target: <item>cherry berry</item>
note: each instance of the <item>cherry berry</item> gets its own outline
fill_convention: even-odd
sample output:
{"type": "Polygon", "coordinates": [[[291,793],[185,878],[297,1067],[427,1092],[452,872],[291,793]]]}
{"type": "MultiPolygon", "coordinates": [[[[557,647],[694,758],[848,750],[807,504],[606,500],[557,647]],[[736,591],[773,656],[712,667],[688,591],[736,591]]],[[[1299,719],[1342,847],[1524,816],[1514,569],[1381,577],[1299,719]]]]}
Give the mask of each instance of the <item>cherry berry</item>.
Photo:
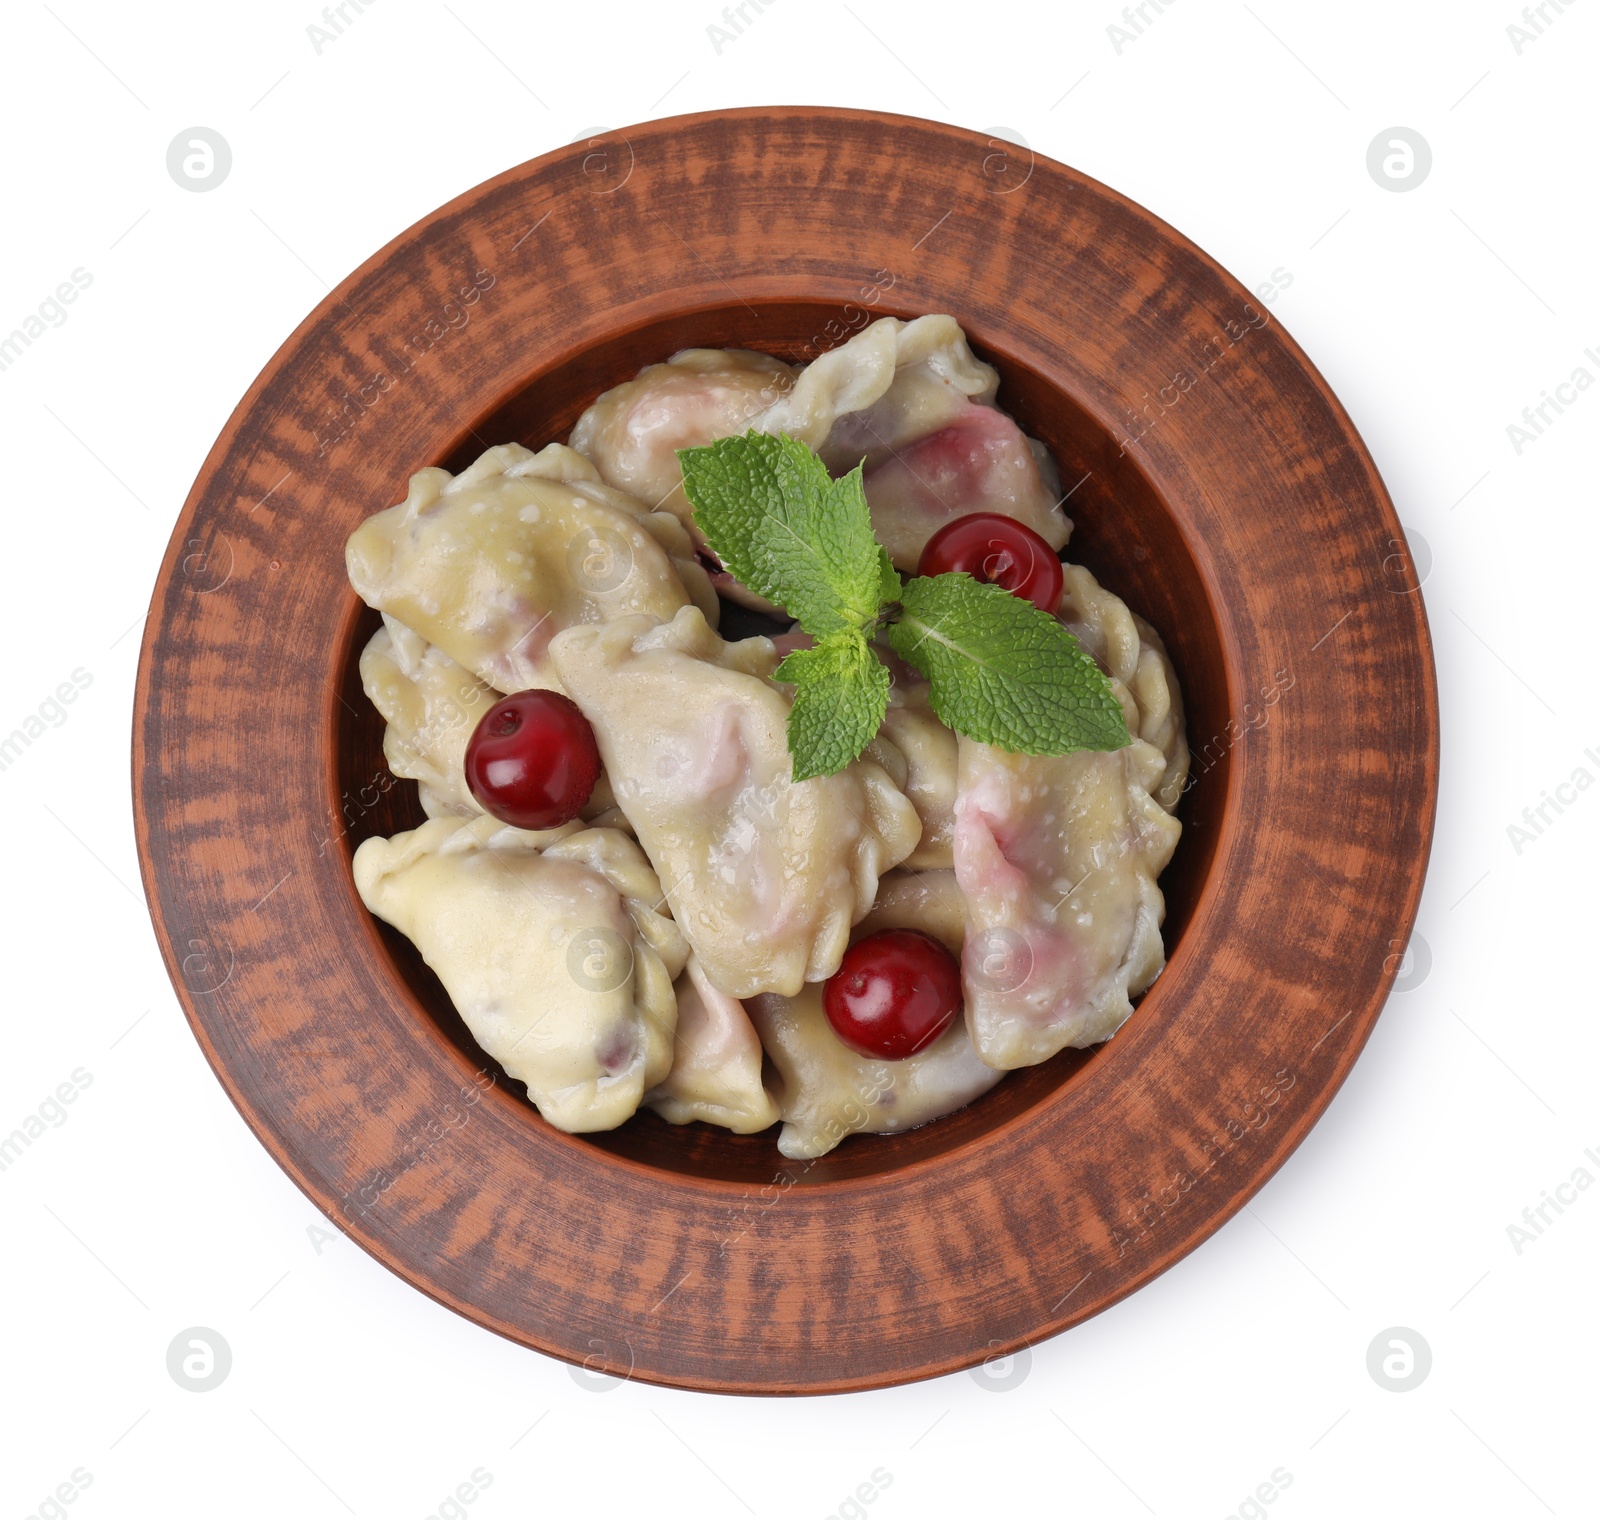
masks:
{"type": "Polygon", "coordinates": [[[563,694],[535,688],[505,697],[482,715],[465,751],[465,776],[472,794],[490,815],[515,827],[530,830],[553,829],[577,817],[593,791],[601,766],[593,729],[576,704],[563,694]]]}
{"type": "Polygon", "coordinates": [[[837,1038],[859,1054],[874,1059],[900,1060],[924,1050],[948,1028],[962,1004],[960,968],[956,960],[939,940],[918,930],[885,930],[862,938],[848,949],[837,973],[825,983],[823,997],[825,1014],[837,1038]]]}
{"type": "Polygon", "coordinates": [[[928,539],[920,557],[917,574],[926,576],[955,571],[970,573],[976,580],[993,583],[1053,614],[1056,610],[1063,590],[1063,571],[1058,555],[1041,536],[1016,519],[994,513],[975,513],[952,520],[928,539]]]}

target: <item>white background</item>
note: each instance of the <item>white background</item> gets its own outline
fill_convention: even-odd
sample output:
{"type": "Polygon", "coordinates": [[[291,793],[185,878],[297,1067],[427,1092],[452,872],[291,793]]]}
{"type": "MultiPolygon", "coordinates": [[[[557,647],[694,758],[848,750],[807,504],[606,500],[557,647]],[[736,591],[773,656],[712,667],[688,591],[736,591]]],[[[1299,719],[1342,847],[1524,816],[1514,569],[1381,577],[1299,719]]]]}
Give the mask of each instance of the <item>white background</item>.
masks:
{"type": "Polygon", "coordinates": [[[970,8],[883,0],[778,0],[718,52],[712,0],[529,8],[488,0],[380,0],[316,52],[312,0],[243,6],[53,2],[8,9],[0,333],[22,323],[77,268],[93,283],[0,377],[7,569],[0,731],[10,731],[80,666],[93,684],[0,778],[7,853],[2,1135],[81,1067],[93,1082],[0,1178],[5,1326],[0,1378],[0,1520],[29,1515],[78,1467],[93,1481],[52,1514],[423,1517],[483,1468],[469,1513],[826,1517],[878,1468],[892,1479],[859,1514],[912,1517],[1029,1512],[1141,1517],[1592,1514],[1600,1187],[1583,1193],[1518,1253],[1507,1228],[1581,1166],[1600,1179],[1591,921],[1600,788],[1587,792],[1518,852],[1507,828],[1600,748],[1591,658],[1599,386],[1517,453],[1506,427],[1581,364],[1600,380],[1595,211],[1597,8],[1571,5],[1517,52],[1513,0],[1400,5],[1181,0],[1116,49],[1113,3],[970,8]],[[1445,760],[1437,842],[1410,965],[1354,1075],[1305,1145],[1244,1213],[1165,1277],[1089,1324],[1035,1349],[1022,1381],[1002,1391],[967,1373],[886,1393],[794,1401],[711,1398],[629,1384],[602,1389],[437,1307],[335,1235],[247,1132],[204,1063],[170,991],[138,888],[126,758],[140,618],[180,502],[236,399],[326,288],[418,217],[482,179],[598,127],[720,106],[794,102],[868,106],[1012,132],[1152,207],[1255,287],[1280,272],[1271,308],[1326,374],[1367,440],[1413,534],[1439,659],[1445,760]],[[232,1373],[214,1392],[181,1389],[165,1369],[168,1343],[188,1326],[210,1326],[232,1346],[232,1373]],[[227,182],[196,195],[168,177],[167,144],[194,124],[220,131],[234,153],[227,182]],[[1368,143],[1395,124],[1421,132],[1434,153],[1426,182],[1395,194],[1368,176],[1368,143]],[[1368,1343],[1398,1325],[1432,1347],[1430,1376],[1403,1394],[1368,1375],[1368,1343]],[[1240,1505],[1282,1468],[1272,1504],[1240,1505]]]}

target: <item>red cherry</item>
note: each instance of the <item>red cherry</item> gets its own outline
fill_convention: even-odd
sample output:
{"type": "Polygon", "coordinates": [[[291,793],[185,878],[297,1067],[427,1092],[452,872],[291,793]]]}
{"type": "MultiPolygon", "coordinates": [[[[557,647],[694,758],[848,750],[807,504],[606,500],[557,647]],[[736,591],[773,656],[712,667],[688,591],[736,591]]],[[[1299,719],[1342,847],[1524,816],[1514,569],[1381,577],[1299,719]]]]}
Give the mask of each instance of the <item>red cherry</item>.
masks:
{"type": "Polygon", "coordinates": [[[823,997],[825,1014],[837,1038],[857,1053],[873,1059],[901,1060],[926,1048],[948,1028],[962,1004],[960,967],[945,946],[925,932],[895,929],[866,936],[848,949],[837,973],[825,983],[823,997]]]}
{"type": "Polygon", "coordinates": [[[997,513],[973,513],[946,524],[928,540],[920,556],[917,573],[924,576],[957,571],[969,573],[977,580],[994,583],[1053,614],[1061,599],[1064,580],[1059,556],[1039,534],[1015,519],[997,513]]]}
{"type": "Polygon", "coordinates": [[[577,817],[594,789],[601,766],[593,728],[577,706],[565,694],[535,689],[513,694],[496,703],[482,716],[465,750],[465,778],[474,797],[495,818],[521,829],[542,830],[557,827],[577,817]]]}

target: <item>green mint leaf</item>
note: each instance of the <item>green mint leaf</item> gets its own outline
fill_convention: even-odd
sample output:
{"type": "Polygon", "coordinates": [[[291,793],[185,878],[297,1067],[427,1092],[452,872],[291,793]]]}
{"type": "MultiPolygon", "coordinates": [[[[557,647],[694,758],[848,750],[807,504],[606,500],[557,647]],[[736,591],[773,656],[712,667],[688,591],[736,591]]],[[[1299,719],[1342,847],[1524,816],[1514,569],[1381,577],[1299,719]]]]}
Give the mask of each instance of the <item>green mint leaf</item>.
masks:
{"type": "Polygon", "coordinates": [[[901,578],[894,567],[886,549],[879,547],[879,593],[880,605],[896,602],[900,599],[903,584],[901,578]]]}
{"type": "Polygon", "coordinates": [[[877,733],[886,710],[890,684],[889,670],[875,657],[861,630],[845,627],[825,636],[812,648],[790,652],[775,672],[775,679],[793,683],[796,690],[786,733],[795,782],[837,772],[855,760],[877,733]]]}
{"type": "Polygon", "coordinates": [[[931,706],[944,724],[981,742],[1027,754],[1065,754],[1083,750],[1116,750],[1132,742],[1123,710],[1105,675],[1062,624],[1026,600],[961,572],[909,580],[902,594],[903,617],[887,631],[892,649],[929,678],[931,706]]]}
{"type": "Polygon", "coordinates": [[[838,481],[831,479],[820,459],[801,442],[752,432],[702,447],[678,451],[686,491],[705,539],[727,569],[754,592],[784,607],[810,635],[819,639],[839,629],[869,627],[886,597],[886,560],[873,535],[859,467],[838,481]]]}

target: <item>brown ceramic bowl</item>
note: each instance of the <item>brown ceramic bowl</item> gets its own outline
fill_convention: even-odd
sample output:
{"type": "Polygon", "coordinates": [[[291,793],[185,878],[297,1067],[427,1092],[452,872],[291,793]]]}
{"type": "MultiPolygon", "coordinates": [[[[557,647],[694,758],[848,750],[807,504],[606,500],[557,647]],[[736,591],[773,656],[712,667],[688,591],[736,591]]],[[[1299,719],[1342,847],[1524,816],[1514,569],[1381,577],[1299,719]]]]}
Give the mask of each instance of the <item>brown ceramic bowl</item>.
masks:
{"type": "Polygon", "coordinates": [[[1438,735],[1430,641],[1398,520],[1365,448],[1325,383],[1260,301],[1150,213],[1068,168],[951,126],[858,112],[800,108],[680,117],[593,139],[503,174],[421,221],[346,280],[286,342],[240,404],[201,470],[164,560],[143,645],[134,729],[134,790],[145,887],[179,998],[217,1075],[264,1145],[324,1212],[378,1259],[441,1302],[522,1344],[614,1374],[721,1392],[819,1392],[873,1387],[946,1372],[1008,1353],[1105,1309],[1192,1250],[1260,1189],[1322,1112],[1366,1041],[1399,963],[1419,898],[1435,811],[1438,735]],[[1109,1044],[1014,1074],[966,1110],[899,1137],[853,1136],[820,1163],[786,1163],[769,1134],[745,1138],[641,1115],[610,1135],[576,1138],[551,1129],[481,1053],[411,946],[367,915],[350,881],[355,843],[419,821],[413,787],[390,780],[355,667],[374,620],[345,583],[342,543],[360,519],[400,499],[417,467],[460,467],[489,443],[559,439],[598,392],[685,345],[743,346],[809,359],[878,314],[952,313],[1003,377],[1001,402],[1057,456],[1077,526],[1069,551],[1163,632],[1182,683],[1196,763],[1178,856],[1166,877],[1168,969],[1109,1044]]]}

